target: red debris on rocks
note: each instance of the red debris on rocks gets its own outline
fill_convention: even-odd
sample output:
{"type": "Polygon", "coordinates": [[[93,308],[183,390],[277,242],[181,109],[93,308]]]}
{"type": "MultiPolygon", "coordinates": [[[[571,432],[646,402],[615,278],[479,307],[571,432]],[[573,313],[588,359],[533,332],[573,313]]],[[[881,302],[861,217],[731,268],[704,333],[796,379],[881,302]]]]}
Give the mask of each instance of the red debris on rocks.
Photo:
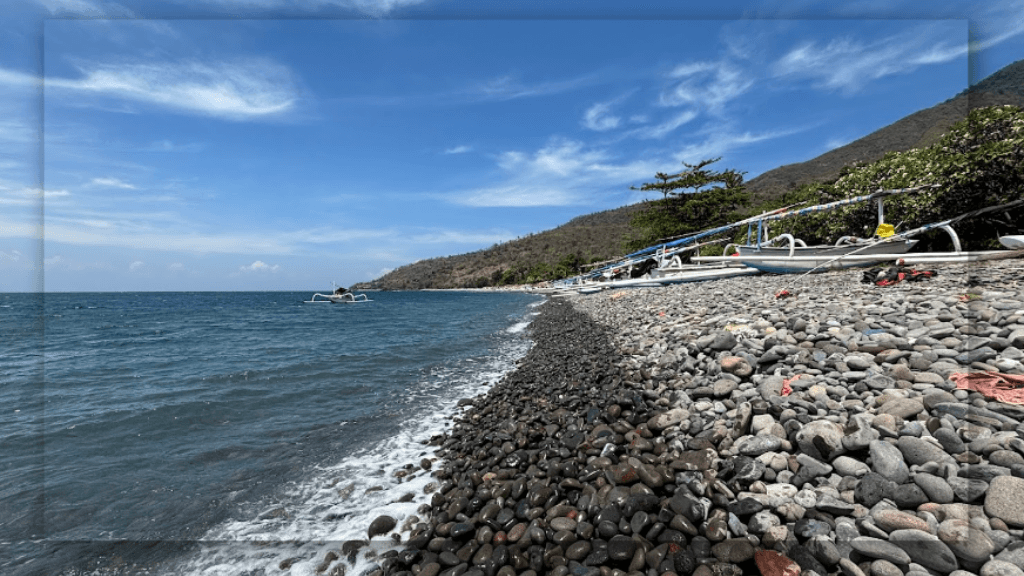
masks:
{"type": "Polygon", "coordinates": [[[795,295],[784,289],[782,290],[781,290],[775,294],[775,298],[777,299],[789,297],[793,297],[795,295]]]}
{"type": "Polygon", "coordinates": [[[760,550],[755,552],[754,559],[757,566],[762,576],[798,576],[801,572],[801,568],[796,562],[777,552],[769,550],[760,550]]]}
{"type": "Polygon", "coordinates": [[[780,395],[787,396],[791,394],[793,390],[790,383],[795,381],[803,377],[809,375],[803,374],[799,374],[797,375],[783,380],[783,385],[781,390],[780,395]]]}
{"type": "Polygon", "coordinates": [[[1024,376],[998,373],[985,371],[987,372],[963,373],[954,373],[949,375],[949,379],[955,383],[958,389],[963,389],[977,391],[985,396],[1007,404],[1024,405],[1024,376]]]}

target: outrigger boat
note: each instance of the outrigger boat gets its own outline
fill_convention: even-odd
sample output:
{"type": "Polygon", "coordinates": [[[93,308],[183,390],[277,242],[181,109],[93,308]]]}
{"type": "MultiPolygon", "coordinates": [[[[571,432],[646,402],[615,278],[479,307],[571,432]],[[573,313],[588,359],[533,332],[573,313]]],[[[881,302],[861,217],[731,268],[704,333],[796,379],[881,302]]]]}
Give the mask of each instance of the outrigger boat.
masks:
{"type": "Polygon", "coordinates": [[[349,304],[371,302],[365,294],[355,294],[343,287],[339,287],[332,283],[334,288],[332,293],[328,295],[319,293],[315,293],[309,301],[305,301],[305,303],[344,303],[349,304]],[[318,297],[323,298],[318,300],[318,297]]]}
{"type": "MultiPolygon", "coordinates": [[[[988,213],[1024,205],[1024,198],[1010,203],[978,209],[947,220],[928,224],[896,234],[891,226],[876,238],[867,240],[855,239],[849,244],[837,246],[797,247],[801,242],[786,233],[764,243],[767,244],[780,239],[789,241],[789,248],[770,248],[763,245],[736,246],[738,253],[730,257],[702,257],[693,260],[713,262],[727,260],[738,260],[749,266],[780,274],[799,273],[805,274],[831,269],[872,266],[887,261],[895,261],[905,264],[931,264],[981,261],[1019,257],[1024,255],[1024,236],[1004,236],[999,240],[1011,250],[964,251],[952,224],[988,213]],[[911,237],[939,228],[949,235],[954,248],[952,252],[907,253],[916,242],[911,237]]],[[[870,195],[806,209],[819,209],[915,189],[884,191],[870,195]]],[[[884,216],[879,198],[880,232],[884,230],[884,216]]],[[[803,209],[793,214],[809,213],[803,209]]],[[[840,238],[840,245],[847,240],[840,238]]]]}

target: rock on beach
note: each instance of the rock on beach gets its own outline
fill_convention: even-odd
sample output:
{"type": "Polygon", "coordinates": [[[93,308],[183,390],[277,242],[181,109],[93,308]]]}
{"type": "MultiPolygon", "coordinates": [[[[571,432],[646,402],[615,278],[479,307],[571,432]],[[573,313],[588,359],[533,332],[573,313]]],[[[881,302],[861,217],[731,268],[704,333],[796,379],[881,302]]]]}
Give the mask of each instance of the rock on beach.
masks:
{"type": "MultiPolygon", "coordinates": [[[[434,486],[416,521],[403,523],[395,549],[373,552],[374,576],[534,576],[787,575],[919,575],[1018,574],[1024,564],[1024,409],[956,388],[950,374],[977,371],[1024,374],[1024,275],[1010,262],[942,266],[938,277],[883,288],[860,283],[860,271],[832,272],[800,278],[757,276],[662,288],[642,288],[547,300],[529,330],[535,344],[519,366],[456,416],[449,432],[430,441],[437,458],[429,470],[434,486]],[[792,298],[776,299],[773,294],[792,281],[792,298]]],[[[396,528],[380,517],[369,528],[371,538],[396,528]]]]}

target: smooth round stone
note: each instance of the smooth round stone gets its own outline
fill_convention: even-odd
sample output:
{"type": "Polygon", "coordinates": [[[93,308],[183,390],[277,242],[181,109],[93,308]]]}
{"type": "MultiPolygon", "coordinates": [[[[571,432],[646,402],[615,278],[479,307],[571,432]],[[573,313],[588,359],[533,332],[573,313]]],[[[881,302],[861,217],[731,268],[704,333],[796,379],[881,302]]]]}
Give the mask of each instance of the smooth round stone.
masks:
{"type": "Polygon", "coordinates": [[[922,465],[931,462],[942,462],[951,461],[951,457],[941,448],[924,439],[911,436],[902,436],[897,440],[897,445],[906,463],[912,465],[922,465]]]}
{"type": "Polygon", "coordinates": [[[938,538],[950,548],[956,556],[971,563],[978,563],[986,561],[995,551],[995,545],[985,532],[971,526],[967,521],[952,519],[940,523],[937,532],[938,538]]]}
{"type": "Polygon", "coordinates": [[[925,531],[929,531],[929,526],[926,521],[914,515],[898,510],[879,510],[871,513],[876,526],[887,532],[902,529],[915,529],[925,531]]]}
{"type": "Polygon", "coordinates": [[[880,408],[879,412],[892,415],[903,419],[908,420],[914,417],[925,410],[923,403],[919,400],[915,398],[897,398],[888,401],[880,408]]]}
{"type": "Polygon", "coordinates": [[[870,472],[870,468],[862,462],[846,455],[838,457],[830,463],[837,473],[843,476],[849,476],[859,478],[870,472]]]}
{"type": "Polygon", "coordinates": [[[870,572],[871,576],[903,576],[903,571],[893,563],[882,559],[878,559],[871,562],[870,572]]]}
{"type": "Polygon", "coordinates": [[[590,552],[592,547],[590,542],[586,540],[580,540],[568,546],[565,552],[565,557],[570,560],[577,561],[583,560],[590,552]]]}
{"type": "Polygon", "coordinates": [[[978,576],[1024,576],[1024,570],[1011,563],[1003,561],[997,559],[993,559],[985,563],[981,568],[978,576]]]}
{"type": "Polygon", "coordinates": [[[738,563],[743,562],[752,558],[754,554],[754,548],[750,541],[745,538],[733,538],[718,543],[712,546],[711,551],[714,556],[723,562],[738,563]]]}
{"type": "Polygon", "coordinates": [[[938,440],[945,452],[952,454],[958,454],[964,452],[967,448],[961,438],[952,430],[940,427],[932,433],[933,437],[938,440]]]}
{"type": "Polygon", "coordinates": [[[372,539],[374,536],[387,534],[389,532],[396,526],[397,522],[393,517],[382,515],[373,520],[368,528],[368,537],[372,539]]]}
{"type": "Polygon", "coordinates": [[[909,554],[901,548],[891,543],[881,539],[867,536],[860,536],[850,540],[850,546],[855,550],[868,557],[886,560],[893,563],[902,565],[909,564],[911,558],[909,554]]]}
{"type": "Polygon", "coordinates": [[[984,507],[985,511],[989,516],[998,518],[1012,528],[1024,527],[1024,486],[1024,479],[1011,476],[997,476],[991,481],[985,496],[984,507]]]}
{"type": "Polygon", "coordinates": [[[940,504],[944,504],[953,502],[955,494],[951,486],[942,478],[929,474],[919,472],[914,477],[914,481],[932,502],[940,504]]]}
{"type": "Polygon", "coordinates": [[[933,570],[947,574],[958,568],[958,564],[955,556],[948,546],[941,541],[937,536],[918,530],[895,530],[889,536],[889,542],[903,549],[913,561],[933,570]]]}
{"type": "Polygon", "coordinates": [[[636,549],[636,542],[630,537],[622,535],[616,535],[609,540],[607,549],[609,558],[615,561],[624,561],[632,559],[636,549]]]}
{"type": "Polygon", "coordinates": [[[833,566],[839,562],[841,558],[841,554],[836,546],[827,536],[819,535],[807,541],[805,545],[815,558],[823,564],[827,566],[833,566]]]}
{"type": "Polygon", "coordinates": [[[560,531],[558,530],[574,531],[577,526],[577,522],[571,518],[563,517],[558,517],[553,519],[548,523],[553,530],[560,531]]]}
{"type": "Polygon", "coordinates": [[[877,440],[870,443],[869,448],[869,455],[872,461],[872,470],[885,478],[898,484],[902,484],[909,479],[909,470],[901,452],[897,447],[887,442],[877,440]]]}

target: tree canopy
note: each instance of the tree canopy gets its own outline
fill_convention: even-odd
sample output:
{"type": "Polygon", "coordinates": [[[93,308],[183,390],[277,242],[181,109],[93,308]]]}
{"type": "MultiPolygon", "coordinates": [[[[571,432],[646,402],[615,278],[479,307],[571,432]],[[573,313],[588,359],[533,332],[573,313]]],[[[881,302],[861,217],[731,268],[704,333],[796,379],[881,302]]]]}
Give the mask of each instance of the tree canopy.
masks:
{"type": "Polygon", "coordinates": [[[697,164],[683,163],[685,170],[677,174],[669,175],[660,172],[654,175],[657,182],[643,184],[638,190],[649,191],[655,190],[664,194],[662,199],[649,201],[647,207],[636,214],[631,221],[633,236],[627,241],[627,248],[631,250],[653,245],[665,240],[729,222],[734,219],[736,209],[746,204],[750,200],[743,187],[743,173],[732,168],[719,171],[707,168],[721,158],[705,159],[697,164]]]}

